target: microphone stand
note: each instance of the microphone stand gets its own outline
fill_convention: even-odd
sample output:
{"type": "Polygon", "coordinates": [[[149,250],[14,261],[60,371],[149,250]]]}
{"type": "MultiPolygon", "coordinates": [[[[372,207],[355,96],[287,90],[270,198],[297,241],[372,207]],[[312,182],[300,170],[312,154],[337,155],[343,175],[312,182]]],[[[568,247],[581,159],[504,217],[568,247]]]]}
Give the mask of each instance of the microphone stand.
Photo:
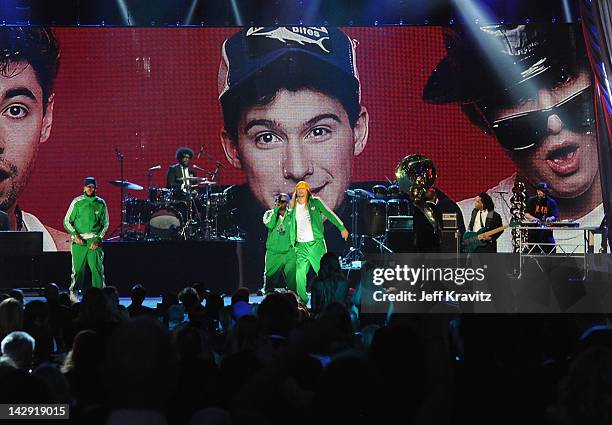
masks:
{"type": "Polygon", "coordinates": [[[116,234],[117,230],[119,230],[119,235],[107,238],[107,240],[111,240],[118,239],[122,241],[124,237],[125,206],[125,202],[124,171],[124,155],[115,146],[115,151],[116,157],[120,164],[121,188],[120,197],[121,195],[120,204],[120,223],[111,234],[111,236],[116,234]]]}

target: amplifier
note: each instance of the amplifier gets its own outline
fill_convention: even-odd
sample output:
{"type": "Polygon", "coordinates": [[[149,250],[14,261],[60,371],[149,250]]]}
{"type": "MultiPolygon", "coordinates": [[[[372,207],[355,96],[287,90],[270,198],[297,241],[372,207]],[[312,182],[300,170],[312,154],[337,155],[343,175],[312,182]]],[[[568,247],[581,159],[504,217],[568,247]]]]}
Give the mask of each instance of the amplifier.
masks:
{"type": "Polygon", "coordinates": [[[451,230],[453,229],[457,229],[457,213],[443,213],[442,216],[442,225],[443,229],[447,229],[451,230]]]}
{"type": "Polygon", "coordinates": [[[413,216],[387,216],[387,231],[409,231],[413,230],[413,216]]]}

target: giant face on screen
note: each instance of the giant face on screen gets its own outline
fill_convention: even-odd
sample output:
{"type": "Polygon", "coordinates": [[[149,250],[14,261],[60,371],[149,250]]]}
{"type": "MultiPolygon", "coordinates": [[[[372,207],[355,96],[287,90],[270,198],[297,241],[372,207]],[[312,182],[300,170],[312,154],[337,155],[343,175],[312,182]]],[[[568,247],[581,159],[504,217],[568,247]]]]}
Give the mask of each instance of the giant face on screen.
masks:
{"type": "MultiPolygon", "coordinates": [[[[515,26],[336,28],[311,27],[201,28],[53,28],[61,51],[61,67],[52,91],[44,88],[36,69],[19,58],[1,69],[0,87],[3,98],[0,150],[0,208],[21,214],[32,228],[45,228],[54,238],[71,199],[79,193],[82,176],[95,175],[100,183],[97,193],[108,202],[112,228],[119,224],[121,190],[107,183],[122,178],[116,150],[124,155],[124,178],[145,187],[165,187],[165,169],[175,162],[174,153],[179,146],[190,146],[195,153],[192,163],[208,171],[221,164],[216,183],[236,194],[237,205],[253,223],[261,223],[261,212],[272,205],[277,192],[292,193],[297,181],[306,179],[315,192],[350,225],[345,190],[355,185],[368,188],[377,183],[388,184],[397,163],[408,154],[419,153],[433,159],[439,175],[435,185],[460,205],[465,219],[469,218],[477,194],[488,190],[505,223],[510,220],[509,198],[517,178],[525,182],[530,192],[542,180],[550,184],[563,218],[574,218],[585,224],[598,225],[603,216],[593,125],[591,77],[578,28],[566,24],[515,26]],[[527,40],[533,54],[522,56],[518,40],[527,40]],[[516,68],[502,66],[507,57],[515,57],[516,68]],[[501,43],[493,54],[488,49],[495,43],[501,43]]],[[[498,242],[499,251],[511,249],[510,237],[504,234],[498,242]]],[[[128,193],[128,197],[145,199],[145,191],[128,193]]],[[[61,249],[62,244],[50,244],[48,249],[61,249]]]]}

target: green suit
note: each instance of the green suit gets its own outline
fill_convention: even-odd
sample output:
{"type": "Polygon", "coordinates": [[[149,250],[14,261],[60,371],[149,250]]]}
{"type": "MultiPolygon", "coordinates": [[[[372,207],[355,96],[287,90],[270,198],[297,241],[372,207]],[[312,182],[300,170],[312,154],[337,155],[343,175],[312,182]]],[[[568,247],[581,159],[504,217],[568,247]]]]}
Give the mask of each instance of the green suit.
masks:
{"type": "Polygon", "coordinates": [[[313,270],[318,274],[321,258],[326,252],[326,248],[324,236],[324,222],[323,217],[326,217],[340,232],[346,229],[339,217],[319,198],[315,197],[311,197],[307,203],[307,210],[309,214],[313,237],[313,241],[298,241],[297,219],[296,219],[298,204],[289,212],[289,216],[291,245],[294,246],[296,255],[296,278],[297,294],[305,305],[308,301],[308,296],[306,291],[308,270],[312,266],[313,270]]]}
{"type": "Polygon", "coordinates": [[[87,263],[91,269],[93,287],[103,288],[104,284],[103,251],[101,246],[94,250],[90,249],[92,242],[101,242],[109,226],[108,210],[104,200],[96,196],[89,197],[84,194],[73,199],[64,219],[64,227],[71,234],[73,241],[71,246],[72,260],[72,269],[70,290],[82,289],[85,269],[87,263]],[[80,245],[74,242],[78,235],[85,241],[85,245],[80,245]]]}
{"type": "Polygon", "coordinates": [[[266,243],[265,268],[264,281],[264,291],[268,292],[274,289],[278,285],[278,281],[282,275],[284,275],[288,288],[295,291],[295,284],[296,266],[295,251],[291,245],[290,240],[287,217],[289,209],[285,214],[285,219],[279,214],[279,207],[275,206],[274,208],[265,212],[263,218],[263,222],[268,231],[266,243]]]}

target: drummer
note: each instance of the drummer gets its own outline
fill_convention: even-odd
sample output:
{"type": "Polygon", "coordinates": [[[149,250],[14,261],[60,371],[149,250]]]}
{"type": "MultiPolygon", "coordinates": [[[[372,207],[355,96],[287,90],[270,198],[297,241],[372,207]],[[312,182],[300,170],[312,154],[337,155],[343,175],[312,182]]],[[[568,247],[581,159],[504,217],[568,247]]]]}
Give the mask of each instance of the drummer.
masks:
{"type": "Polygon", "coordinates": [[[185,147],[181,147],[177,149],[176,154],[177,163],[169,167],[166,180],[167,182],[166,187],[169,189],[180,189],[185,192],[188,192],[192,184],[189,178],[197,176],[194,170],[189,168],[189,164],[194,154],[191,148],[185,147]]]}

